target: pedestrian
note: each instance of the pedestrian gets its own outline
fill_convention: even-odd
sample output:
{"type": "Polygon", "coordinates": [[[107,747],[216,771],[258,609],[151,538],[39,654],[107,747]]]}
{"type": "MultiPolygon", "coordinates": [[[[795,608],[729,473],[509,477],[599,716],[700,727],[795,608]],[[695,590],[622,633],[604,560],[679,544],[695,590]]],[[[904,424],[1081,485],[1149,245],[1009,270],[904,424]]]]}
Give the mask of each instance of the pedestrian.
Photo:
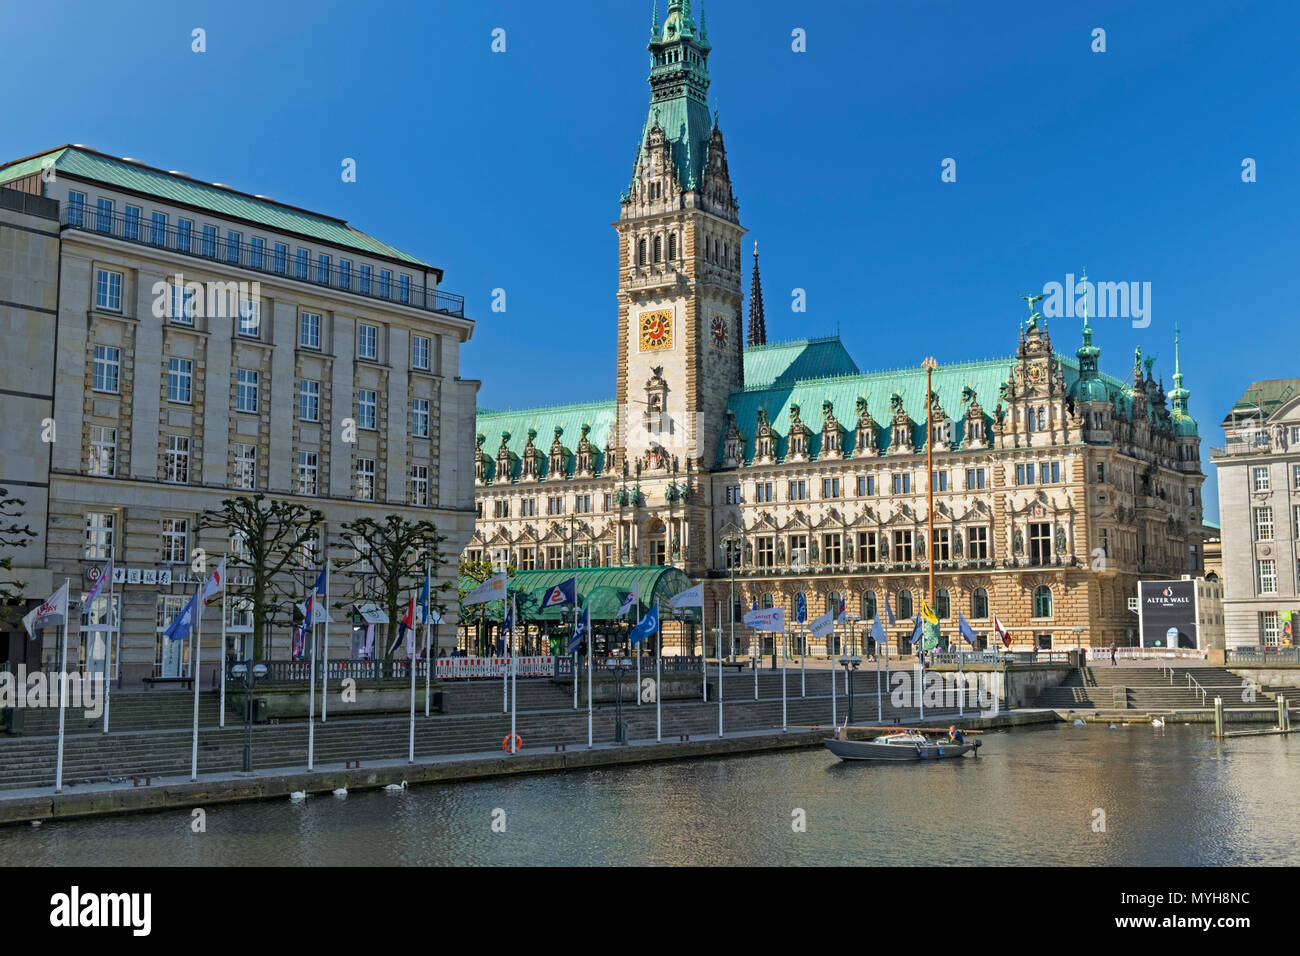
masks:
{"type": "Polygon", "coordinates": [[[1117,648],[1115,644],[1112,644],[1110,648],[1110,654],[1112,666],[1117,666],[1117,648]]]}

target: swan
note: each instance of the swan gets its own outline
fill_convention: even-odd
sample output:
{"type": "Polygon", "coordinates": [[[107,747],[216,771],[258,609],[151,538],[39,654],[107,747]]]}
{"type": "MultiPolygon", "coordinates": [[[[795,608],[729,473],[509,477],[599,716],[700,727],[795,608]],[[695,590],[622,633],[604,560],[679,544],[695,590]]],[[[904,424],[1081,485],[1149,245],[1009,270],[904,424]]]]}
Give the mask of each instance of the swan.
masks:
{"type": "Polygon", "coordinates": [[[1109,724],[1109,729],[1117,729],[1117,725],[1114,723],[1109,724]]]}
{"type": "Polygon", "coordinates": [[[345,797],[348,795],[348,791],[346,787],[341,787],[333,790],[333,795],[336,797],[345,797]]]}
{"type": "Polygon", "coordinates": [[[305,791],[296,791],[289,794],[291,801],[296,803],[305,801],[307,795],[305,791]]]}
{"type": "Polygon", "coordinates": [[[404,780],[399,784],[388,784],[383,789],[389,792],[398,792],[406,790],[409,783],[404,780]]]}
{"type": "Polygon", "coordinates": [[[1076,718],[1073,723],[1073,727],[1074,726],[1078,727],[1085,726],[1085,722],[1081,719],[1076,718]]]}
{"type": "Polygon", "coordinates": [[[1152,726],[1157,727],[1164,727],[1165,723],[1163,719],[1157,718],[1153,718],[1151,722],[1152,726]]]}
{"type": "Polygon", "coordinates": [[[42,820],[31,820],[30,823],[32,827],[38,827],[42,826],[42,820]]]}

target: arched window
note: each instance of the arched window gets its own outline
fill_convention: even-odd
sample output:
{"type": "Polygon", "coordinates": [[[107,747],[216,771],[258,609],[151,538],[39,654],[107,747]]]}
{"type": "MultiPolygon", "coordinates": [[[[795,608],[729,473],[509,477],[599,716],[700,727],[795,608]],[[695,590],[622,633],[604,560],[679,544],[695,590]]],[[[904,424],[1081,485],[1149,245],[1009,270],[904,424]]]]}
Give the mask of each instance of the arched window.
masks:
{"type": "Polygon", "coordinates": [[[668,235],[668,259],[671,261],[677,259],[677,236],[675,232],[668,235]]]}
{"type": "Polygon", "coordinates": [[[971,609],[973,618],[987,618],[989,615],[988,594],[986,589],[982,588],[978,588],[972,593],[971,609]]]}
{"type": "Polygon", "coordinates": [[[645,265],[647,262],[647,245],[646,240],[643,238],[638,241],[638,265],[645,265]]]}
{"type": "Polygon", "coordinates": [[[1038,618],[1051,618],[1053,614],[1053,595],[1050,587],[1046,585],[1040,585],[1035,590],[1033,596],[1033,617],[1038,618]]]}
{"type": "Polygon", "coordinates": [[[934,609],[939,619],[946,619],[950,617],[950,595],[948,589],[940,589],[936,592],[934,609]]]}
{"type": "Polygon", "coordinates": [[[861,599],[861,615],[863,620],[874,620],[877,615],[877,601],[874,591],[867,591],[862,594],[861,599]]]}
{"type": "Polygon", "coordinates": [[[662,236],[656,235],[653,241],[653,262],[658,263],[662,262],[663,243],[662,236]]]}
{"type": "Polygon", "coordinates": [[[765,593],[761,596],[760,603],[760,607],[764,609],[769,609],[774,607],[774,599],[772,593],[765,593]]]}
{"type": "Polygon", "coordinates": [[[912,596],[909,590],[901,590],[898,595],[898,612],[897,616],[900,618],[913,618],[912,596]]]}

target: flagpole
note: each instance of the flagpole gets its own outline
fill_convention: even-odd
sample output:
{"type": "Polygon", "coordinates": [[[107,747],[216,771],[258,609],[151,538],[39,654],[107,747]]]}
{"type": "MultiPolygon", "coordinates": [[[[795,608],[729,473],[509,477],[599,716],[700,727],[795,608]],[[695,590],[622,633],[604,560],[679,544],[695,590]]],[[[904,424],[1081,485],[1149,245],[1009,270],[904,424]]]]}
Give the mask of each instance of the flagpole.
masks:
{"type": "Polygon", "coordinates": [[[958,694],[959,716],[964,716],[964,695],[965,687],[964,682],[963,655],[959,650],[958,654],[959,660],[959,675],[958,694]]]}
{"type": "MultiPolygon", "coordinates": [[[[328,699],[327,688],[328,677],[329,617],[329,595],[330,583],[328,571],[328,554],[325,550],[324,558],[326,571],[325,592],[325,612],[323,653],[322,670],[321,674],[322,680],[322,699],[321,722],[327,722],[327,703],[328,699]]],[[[313,620],[315,616],[315,602],[313,602],[312,612],[313,620]]]]}
{"type": "MultiPolygon", "coordinates": [[[[881,675],[880,660],[881,656],[879,647],[876,648],[877,678],[878,724],[883,724],[883,703],[881,693],[881,675]]],[[[886,653],[887,651],[887,641],[886,643],[886,653]]]]}
{"type": "MultiPolygon", "coordinates": [[[[836,686],[835,676],[836,672],[836,664],[833,652],[830,656],[830,661],[832,665],[832,669],[830,681],[832,692],[832,722],[833,726],[838,726],[837,713],[836,686]]],[[[834,611],[832,608],[831,613],[831,622],[830,645],[833,650],[835,640],[835,620],[834,611]]]]}
{"type": "Polygon", "coordinates": [[[661,620],[657,619],[656,638],[656,686],[655,690],[656,712],[656,726],[657,742],[662,742],[661,700],[662,696],[661,662],[662,658],[662,633],[661,620]]]}
{"type": "MultiPolygon", "coordinates": [[[[578,650],[576,646],[572,652],[573,664],[573,708],[578,710],[578,650]]],[[[574,619],[575,636],[579,625],[578,608],[576,598],[576,583],[575,586],[574,619]]]]}
{"type": "Polygon", "coordinates": [[[197,782],[197,760],[200,686],[201,680],[200,669],[201,655],[202,621],[205,602],[202,597],[202,593],[206,585],[206,580],[201,580],[199,587],[200,591],[196,609],[195,650],[192,672],[194,691],[192,742],[191,782],[197,782]]]}
{"type": "MultiPolygon", "coordinates": [[[[640,692],[641,682],[641,650],[640,652],[639,642],[635,645],[636,655],[637,682],[636,705],[641,706],[641,696],[640,692]]],[[[639,596],[637,597],[637,626],[641,625],[642,617],[639,596]]]]}
{"type": "Polygon", "coordinates": [[[723,694],[722,690],[723,674],[722,636],[721,619],[721,607],[719,603],[718,610],[718,620],[717,639],[715,648],[717,652],[718,662],[718,686],[717,690],[718,704],[718,732],[719,738],[723,738],[723,694]]]}
{"type": "Polygon", "coordinates": [[[754,700],[759,701],[758,673],[759,659],[759,640],[757,628],[751,628],[751,660],[754,677],[754,700]]]}
{"type": "Polygon", "coordinates": [[[782,706],[783,732],[788,730],[787,707],[787,664],[785,632],[781,633],[782,657],[782,706]]]}
{"type": "Polygon", "coordinates": [[[314,727],[315,721],[314,698],[317,633],[314,621],[315,615],[315,594],[313,585],[312,597],[309,599],[308,620],[304,622],[304,627],[311,626],[312,638],[312,646],[310,664],[309,714],[308,757],[307,768],[309,772],[313,770],[314,756],[314,727]]]}
{"type": "MultiPolygon", "coordinates": [[[[108,632],[103,673],[104,677],[104,716],[102,733],[107,734],[109,730],[109,714],[111,687],[110,670],[113,651],[114,633],[113,629],[114,591],[112,576],[112,562],[110,557],[109,566],[109,589],[107,614],[108,632]]],[[[121,627],[121,616],[119,612],[118,619],[118,631],[121,627]]]]}
{"type": "Polygon", "coordinates": [[[517,614],[517,607],[512,603],[512,626],[510,634],[510,648],[511,652],[510,667],[512,675],[511,682],[511,701],[510,714],[511,718],[510,733],[510,754],[516,754],[517,687],[517,650],[516,633],[518,625],[517,614]]]}
{"type": "MultiPolygon", "coordinates": [[[[59,677],[59,718],[55,793],[60,793],[62,789],[62,778],[64,758],[65,723],[65,711],[67,684],[66,674],[67,654],[67,639],[69,608],[68,591],[65,591],[63,606],[63,630],[61,642],[61,667],[59,677]]],[[[70,578],[66,578],[64,587],[70,589],[70,578]]]]}
{"type": "Polygon", "coordinates": [[[416,642],[414,632],[408,639],[408,667],[410,671],[410,693],[409,716],[408,749],[408,763],[414,763],[415,711],[416,663],[414,654],[416,642]]]}
{"type": "MultiPolygon", "coordinates": [[[[503,670],[503,714],[509,712],[509,694],[510,672],[508,662],[503,670]]],[[[507,641],[505,623],[509,610],[506,606],[507,602],[503,597],[503,607],[502,611],[503,617],[501,633],[502,650],[508,652],[510,646],[505,643],[507,641]]]]}
{"type": "Polygon", "coordinates": [[[800,630],[801,652],[801,698],[806,698],[806,626],[801,626],[800,630]]]}
{"type": "MultiPolygon", "coordinates": [[[[592,658],[592,651],[593,643],[590,624],[590,618],[588,618],[588,626],[585,633],[587,648],[587,686],[588,708],[588,749],[592,749],[594,744],[593,735],[592,658]]],[[[577,590],[575,581],[575,617],[577,608],[577,590]]]]}
{"type": "MultiPolygon", "coordinates": [[[[430,698],[431,676],[434,665],[434,660],[431,656],[431,645],[430,641],[432,609],[431,605],[432,595],[428,594],[425,610],[425,653],[426,675],[425,718],[430,717],[430,698]]],[[[426,588],[429,583],[429,565],[426,558],[426,588]]]]}
{"type": "MultiPolygon", "coordinates": [[[[220,685],[219,728],[224,728],[226,688],[227,628],[228,619],[226,582],[223,577],[222,584],[222,610],[221,641],[219,659],[221,681],[220,685]]],[[[229,554],[223,554],[221,567],[224,567],[229,554]]]]}

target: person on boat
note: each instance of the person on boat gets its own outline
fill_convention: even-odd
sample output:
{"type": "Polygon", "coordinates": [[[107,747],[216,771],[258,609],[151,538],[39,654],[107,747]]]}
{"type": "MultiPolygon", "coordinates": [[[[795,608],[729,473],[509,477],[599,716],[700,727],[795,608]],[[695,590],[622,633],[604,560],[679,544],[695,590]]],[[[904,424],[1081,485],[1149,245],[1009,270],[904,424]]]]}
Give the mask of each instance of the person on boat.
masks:
{"type": "Polygon", "coordinates": [[[959,730],[955,728],[955,725],[950,725],[949,732],[949,737],[952,742],[959,745],[964,743],[964,734],[959,730]]]}

